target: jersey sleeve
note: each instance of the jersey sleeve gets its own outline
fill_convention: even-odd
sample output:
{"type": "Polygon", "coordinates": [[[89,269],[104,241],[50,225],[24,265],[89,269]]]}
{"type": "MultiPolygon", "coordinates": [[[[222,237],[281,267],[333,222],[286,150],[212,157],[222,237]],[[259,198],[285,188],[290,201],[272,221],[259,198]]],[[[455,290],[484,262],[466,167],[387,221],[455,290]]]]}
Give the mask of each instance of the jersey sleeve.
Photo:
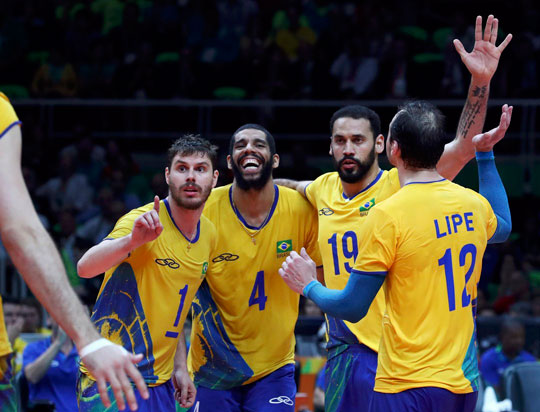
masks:
{"type": "Polygon", "coordinates": [[[307,222],[306,234],[307,238],[304,246],[306,250],[312,259],[316,264],[318,268],[323,265],[318,243],[318,217],[315,209],[311,207],[309,212],[307,214],[307,222]]]}
{"type": "Polygon", "coordinates": [[[392,217],[387,213],[378,207],[374,207],[370,212],[368,217],[362,226],[359,238],[362,239],[359,246],[358,257],[352,270],[357,273],[376,274],[386,274],[393,264],[395,257],[398,235],[398,228],[396,223],[392,217]]]}
{"type": "Polygon", "coordinates": [[[18,118],[16,113],[9,101],[9,100],[4,94],[0,92],[0,138],[2,138],[12,127],[21,123],[18,118]]]}
{"type": "Polygon", "coordinates": [[[305,196],[308,201],[313,207],[317,208],[317,200],[315,195],[320,189],[320,183],[321,179],[319,178],[310,183],[304,188],[304,192],[305,196]]]}

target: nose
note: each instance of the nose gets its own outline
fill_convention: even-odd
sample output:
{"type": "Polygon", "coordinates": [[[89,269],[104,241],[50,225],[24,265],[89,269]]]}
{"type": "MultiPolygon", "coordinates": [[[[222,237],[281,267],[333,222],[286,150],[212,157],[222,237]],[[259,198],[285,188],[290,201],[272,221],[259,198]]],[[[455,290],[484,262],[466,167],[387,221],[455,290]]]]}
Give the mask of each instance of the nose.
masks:
{"type": "Polygon", "coordinates": [[[344,147],[344,154],[347,155],[354,155],[354,147],[353,143],[349,140],[347,140],[344,147]]]}
{"type": "Polygon", "coordinates": [[[195,180],[195,175],[196,177],[195,170],[192,168],[191,167],[188,171],[186,178],[187,181],[194,182],[195,180]]]}

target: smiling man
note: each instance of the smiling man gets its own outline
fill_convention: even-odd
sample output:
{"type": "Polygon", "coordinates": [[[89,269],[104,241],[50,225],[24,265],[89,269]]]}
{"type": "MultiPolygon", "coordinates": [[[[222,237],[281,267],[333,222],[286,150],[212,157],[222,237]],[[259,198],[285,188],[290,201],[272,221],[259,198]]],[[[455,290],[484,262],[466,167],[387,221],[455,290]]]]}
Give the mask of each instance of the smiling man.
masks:
{"type": "MultiPolygon", "coordinates": [[[[216,169],[217,148],[198,136],[185,136],[174,143],[168,152],[169,164],[164,173],[169,187],[169,196],[161,201],[156,195],[154,202],[133,210],[120,219],[109,236],[99,244],[88,250],[78,263],[78,272],[81,277],[93,277],[106,272],[93,313],[92,319],[103,336],[121,345],[130,352],[145,355],[137,367],[149,387],[150,397],[147,401],[138,398],[140,411],[175,411],[175,397],[183,408],[191,406],[195,397],[195,388],[187,373],[185,340],[183,333],[183,324],[195,293],[205,276],[216,239],[214,224],[201,215],[206,200],[217,181],[218,173],[216,169]]],[[[82,412],[101,410],[96,402],[97,384],[83,366],[78,385],[79,408],[82,412]]]]}
{"type": "Polygon", "coordinates": [[[293,249],[303,247],[318,255],[316,214],[307,201],[296,191],[274,185],[271,171],[280,164],[273,137],[264,127],[256,124],[246,124],[238,129],[231,137],[227,162],[234,175],[233,184],[213,190],[203,213],[214,223],[218,231],[217,247],[210,264],[209,275],[197,293],[193,306],[193,324],[188,364],[197,386],[197,400],[193,409],[199,412],[212,411],[230,412],[253,411],[293,411],[296,389],[294,378],[294,329],[298,314],[299,297],[288,288],[278,274],[279,267],[293,249]]]}

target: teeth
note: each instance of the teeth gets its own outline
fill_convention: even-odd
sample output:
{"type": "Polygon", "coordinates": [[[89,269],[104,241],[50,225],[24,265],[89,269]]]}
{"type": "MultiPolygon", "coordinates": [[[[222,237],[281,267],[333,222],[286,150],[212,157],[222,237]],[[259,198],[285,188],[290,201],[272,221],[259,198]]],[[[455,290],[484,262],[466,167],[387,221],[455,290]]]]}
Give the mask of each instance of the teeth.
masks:
{"type": "Polygon", "coordinates": [[[247,158],[242,162],[242,166],[245,168],[252,167],[258,167],[259,165],[259,163],[257,159],[251,158],[247,158]]]}

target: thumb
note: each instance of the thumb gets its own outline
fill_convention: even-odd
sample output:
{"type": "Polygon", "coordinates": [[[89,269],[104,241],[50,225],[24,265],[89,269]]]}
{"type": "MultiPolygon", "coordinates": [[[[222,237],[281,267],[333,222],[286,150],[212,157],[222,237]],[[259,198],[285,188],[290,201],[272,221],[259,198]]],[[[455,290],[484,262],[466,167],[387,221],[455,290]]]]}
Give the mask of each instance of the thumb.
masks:
{"type": "Polygon", "coordinates": [[[453,42],[454,45],[456,50],[462,57],[467,53],[463,45],[460,40],[456,39],[454,39],[453,42]]]}
{"type": "Polygon", "coordinates": [[[160,205],[160,201],[159,196],[156,195],[154,198],[154,210],[159,214],[160,205]]]}
{"type": "Polygon", "coordinates": [[[132,363],[135,364],[139,363],[143,358],[143,354],[129,354],[130,358],[132,363]]]}
{"type": "Polygon", "coordinates": [[[311,258],[304,247],[302,247],[300,255],[307,261],[310,262],[313,260],[311,258]]]}

